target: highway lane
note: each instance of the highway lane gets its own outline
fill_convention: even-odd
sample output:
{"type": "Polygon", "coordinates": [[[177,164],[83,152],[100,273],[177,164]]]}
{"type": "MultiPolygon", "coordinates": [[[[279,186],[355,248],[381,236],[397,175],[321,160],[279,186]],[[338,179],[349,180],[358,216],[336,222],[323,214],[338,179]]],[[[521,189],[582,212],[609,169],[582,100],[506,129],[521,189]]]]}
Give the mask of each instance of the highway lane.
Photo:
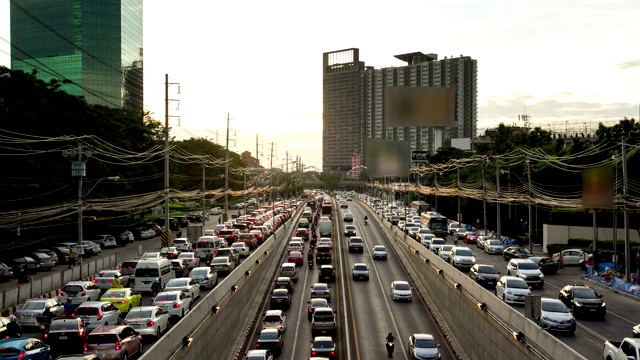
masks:
{"type": "MultiPolygon", "coordinates": [[[[603,292],[596,286],[595,291],[603,294],[603,299],[607,305],[607,315],[605,320],[597,320],[577,318],[578,326],[574,336],[559,334],[554,334],[557,338],[575,350],[588,359],[600,358],[602,353],[602,345],[605,340],[611,339],[618,340],[631,335],[631,327],[640,323],[640,315],[637,311],[639,302],[634,300],[605,291],[603,292]]],[[[561,288],[569,284],[591,284],[579,278],[584,272],[578,267],[567,267],[559,270],[558,274],[545,276],[545,285],[543,289],[532,289],[532,294],[553,298],[557,298],[561,288]]],[[[465,245],[462,241],[458,241],[458,246],[468,246],[476,256],[476,263],[493,264],[502,276],[507,274],[506,266],[508,261],[503,260],[502,255],[488,255],[474,244],[465,245]]],[[[514,306],[519,312],[524,313],[524,306],[514,306]]],[[[447,236],[447,243],[452,244],[453,240],[451,236],[447,236]]],[[[492,289],[487,291],[493,293],[492,289]]]]}

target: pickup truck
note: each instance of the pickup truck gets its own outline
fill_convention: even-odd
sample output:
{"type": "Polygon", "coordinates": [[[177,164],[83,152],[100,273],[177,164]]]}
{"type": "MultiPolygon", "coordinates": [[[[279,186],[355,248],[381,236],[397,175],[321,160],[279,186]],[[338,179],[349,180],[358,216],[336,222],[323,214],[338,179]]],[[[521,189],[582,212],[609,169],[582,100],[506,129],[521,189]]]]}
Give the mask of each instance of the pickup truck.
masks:
{"type": "Polygon", "coordinates": [[[639,351],[640,347],[640,339],[630,338],[625,338],[621,341],[607,341],[604,343],[603,358],[605,360],[621,360],[640,359],[639,351]]]}

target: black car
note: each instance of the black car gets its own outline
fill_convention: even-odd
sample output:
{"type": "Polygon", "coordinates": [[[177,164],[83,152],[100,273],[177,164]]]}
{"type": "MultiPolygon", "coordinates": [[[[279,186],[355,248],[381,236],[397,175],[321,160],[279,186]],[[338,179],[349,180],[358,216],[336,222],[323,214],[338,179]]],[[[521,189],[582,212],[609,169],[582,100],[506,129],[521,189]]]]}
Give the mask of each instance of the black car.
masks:
{"type": "Polygon", "coordinates": [[[171,266],[175,273],[176,278],[184,277],[187,276],[188,272],[188,264],[187,264],[185,259],[174,259],[172,260],[171,261],[171,266]]]}
{"type": "Polygon", "coordinates": [[[474,280],[482,286],[486,287],[495,288],[500,276],[500,272],[497,271],[493,265],[480,264],[476,264],[470,268],[469,274],[470,278],[474,280]]]}
{"type": "Polygon", "coordinates": [[[559,268],[559,265],[557,261],[548,257],[531,257],[528,259],[534,261],[540,270],[544,275],[549,275],[556,274],[559,268]]]}
{"type": "Polygon", "coordinates": [[[273,329],[265,329],[261,331],[256,344],[256,349],[265,350],[270,350],[276,356],[280,354],[282,349],[283,343],[283,334],[277,329],[273,329]]]}
{"type": "Polygon", "coordinates": [[[345,236],[349,237],[354,236],[356,236],[356,227],[352,225],[346,225],[345,228],[345,233],[344,231],[345,236]]]}
{"type": "Polygon", "coordinates": [[[190,223],[201,223],[203,222],[203,218],[201,214],[199,213],[191,213],[187,214],[187,219],[189,222],[190,223]]]}
{"type": "Polygon", "coordinates": [[[177,216],[173,217],[178,221],[178,226],[181,228],[187,227],[190,223],[189,219],[185,216],[177,216]]]}
{"type": "Polygon", "coordinates": [[[290,306],[291,300],[289,292],[287,289],[273,289],[270,300],[270,309],[277,309],[288,310],[290,306]]]}
{"type": "Polygon", "coordinates": [[[275,281],[275,286],[273,286],[277,289],[287,289],[291,294],[292,292],[294,287],[293,285],[293,281],[288,277],[278,277],[275,281]]]}
{"type": "Polygon", "coordinates": [[[323,265],[321,266],[320,267],[319,278],[319,282],[335,282],[336,278],[335,270],[333,266],[331,265],[323,265]]]}
{"type": "Polygon", "coordinates": [[[503,250],[503,259],[508,261],[509,260],[515,258],[525,258],[525,259],[533,256],[533,254],[527,249],[523,247],[519,246],[510,246],[503,250]]]}
{"type": "Polygon", "coordinates": [[[332,255],[332,248],[328,246],[318,246],[316,249],[316,262],[320,264],[321,263],[331,263],[332,258],[331,253],[332,255]]]}
{"type": "Polygon", "coordinates": [[[88,334],[84,322],[81,318],[66,318],[62,319],[53,319],[48,329],[44,331],[43,339],[44,343],[49,345],[52,347],[52,351],[57,355],[82,353],[84,348],[84,343],[86,342],[88,334]]]}
{"type": "Polygon", "coordinates": [[[570,309],[571,309],[575,317],[581,316],[586,317],[594,317],[604,319],[606,312],[606,303],[601,299],[602,295],[598,294],[591,288],[585,285],[567,285],[560,290],[559,299],[570,309]]]}
{"type": "Polygon", "coordinates": [[[40,268],[40,263],[36,260],[32,258],[27,256],[22,256],[24,257],[19,257],[12,259],[11,264],[12,269],[13,268],[14,272],[14,276],[18,276],[20,274],[20,270],[23,268],[26,263],[28,267],[28,273],[33,273],[37,272],[40,268]]]}

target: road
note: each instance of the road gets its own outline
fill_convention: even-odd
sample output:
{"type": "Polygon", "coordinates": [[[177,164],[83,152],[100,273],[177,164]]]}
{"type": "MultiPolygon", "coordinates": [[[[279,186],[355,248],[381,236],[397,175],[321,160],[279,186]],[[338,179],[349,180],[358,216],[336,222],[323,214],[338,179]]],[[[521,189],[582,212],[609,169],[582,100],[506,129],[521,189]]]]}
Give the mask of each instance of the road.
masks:
{"type": "MultiPolygon", "coordinates": [[[[432,333],[441,347],[444,359],[454,359],[424,303],[414,294],[414,301],[410,303],[397,303],[392,301],[389,295],[389,287],[393,280],[409,280],[398,259],[378,227],[371,222],[366,227],[363,222],[365,211],[361,205],[354,202],[349,202],[350,209],[340,209],[334,218],[334,222],[338,221],[338,234],[334,235],[334,265],[337,269],[337,282],[331,285],[332,299],[330,305],[337,313],[339,334],[337,338],[338,359],[356,360],[381,358],[386,356],[385,337],[390,331],[397,337],[394,358],[401,359],[408,359],[407,345],[408,337],[414,333],[432,333]],[[346,238],[342,235],[344,227],[342,216],[345,210],[353,213],[358,235],[365,239],[365,249],[363,254],[348,253],[346,238]],[[355,262],[362,262],[368,264],[370,269],[370,281],[352,281],[350,269],[355,262]],[[372,260],[371,249],[378,244],[384,245],[389,249],[388,260],[372,260]]],[[[310,293],[310,286],[318,281],[319,271],[317,266],[311,269],[304,265],[300,270],[300,278],[293,293],[291,306],[288,312],[288,327],[286,332],[283,351],[279,359],[307,359],[310,354],[311,328],[307,316],[307,303],[310,293]]],[[[255,343],[256,335],[251,342],[255,343]]]]}

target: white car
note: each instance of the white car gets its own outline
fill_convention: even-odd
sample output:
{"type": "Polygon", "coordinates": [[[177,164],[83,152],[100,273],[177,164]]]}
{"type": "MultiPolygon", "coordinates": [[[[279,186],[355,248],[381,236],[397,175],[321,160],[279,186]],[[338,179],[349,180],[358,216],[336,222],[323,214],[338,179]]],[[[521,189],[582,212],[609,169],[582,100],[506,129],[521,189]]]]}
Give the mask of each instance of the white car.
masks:
{"type": "Polygon", "coordinates": [[[142,335],[154,336],[157,339],[169,328],[169,314],[158,306],[142,306],[131,309],[122,323],[131,327],[142,335]]]}
{"type": "Polygon", "coordinates": [[[288,246],[288,252],[297,251],[301,252],[304,251],[304,246],[302,242],[300,241],[290,241],[289,245],[288,246]]]}
{"type": "Polygon", "coordinates": [[[192,243],[187,239],[189,238],[177,238],[173,240],[172,245],[179,251],[184,252],[184,251],[188,252],[192,250],[192,243]]]}
{"type": "Polygon", "coordinates": [[[146,252],[142,255],[141,259],[144,260],[163,259],[164,259],[161,252],[146,252]]]}
{"type": "Polygon", "coordinates": [[[97,288],[101,290],[107,290],[113,287],[113,281],[116,275],[117,275],[121,283],[122,287],[128,287],[129,283],[129,276],[123,274],[118,270],[101,270],[98,275],[93,281],[97,288]]]}
{"type": "Polygon", "coordinates": [[[525,304],[525,297],[531,295],[530,289],[527,283],[521,278],[510,276],[502,276],[496,285],[495,294],[506,303],[511,304],[525,304]]]}
{"type": "Polygon", "coordinates": [[[163,291],[156,296],[153,301],[153,306],[158,306],[166,312],[168,312],[170,317],[175,316],[182,318],[191,310],[191,301],[190,297],[186,294],[180,291],[163,291]]]}
{"type": "Polygon", "coordinates": [[[387,260],[387,251],[384,245],[375,245],[372,251],[372,256],[374,260],[377,259],[382,259],[387,260]]]}
{"type": "Polygon", "coordinates": [[[316,283],[310,287],[311,289],[310,298],[323,298],[327,300],[329,302],[331,302],[330,289],[329,285],[325,283],[316,283]]]}
{"type": "Polygon", "coordinates": [[[455,246],[450,250],[449,261],[451,265],[459,269],[470,269],[474,265],[476,261],[475,256],[471,250],[467,247],[455,246]]]}
{"type": "Polygon", "coordinates": [[[504,246],[500,240],[496,239],[487,239],[484,244],[484,251],[488,254],[502,254],[504,249],[504,246]]]}
{"type": "Polygon", "coordinates": [[[317,242],[316,246],[326,246],[332,248],[333,243],[331,239],[329,238],[321,237],[317,242]]]}
{"type": "Polygon", "coordinates": [[[485,249],[485,245],[486,241],[490,240],[490,236],[484,235],[479,235],[477,239],[476,244],[478,248],[485,249]]]}
{"type": "Polygon", "coordinates": [[[250,252],[249,248],[248,247],[244,242],[239,242],[241,243],[235,243],[231,244],[231,247],[235,249],[239,254],[241,257],[245,257],[249,256],[250,252]]]}
{"type": "Polygon", "coordinates": [[[390,289],[390,294],[393,301],[407,301],[412,302],[412,288],[407,281],[392,281],[390,289]]]}
{"type": "Polygon", "coordinates": [[[195,268],[200,266],[200,258],[193,252],[184,252],[179,255],[177,259],[179,260],[183,260],[184,259],[187,264],[189,269],[191,270],[195,268]]]}
{"type": "Polygon", "coordinates": [[[199,284],[201,288],[209,289],[213,289],[218,283],[218,279],[217,272],[213,271],[210,267],[196,267],[190,272],[189,276],[199,284]]]}
{"type": "Polygon", "coordinates": [[[76,309],[74,315],[80,318],[84,321],[87,330],[92,330],[100,326],[113,325],[119,325],[121,318],[121,310],[110,302],[98,301],[88,301],[80,304],[76,309]]]}
{"type": "Polygon", "coordinates": [[[507,275],[522,278],[529,286],[533,286],[538,287],[542,289],[544,286],[544,276],[538,267],[536,263],[531,260],[527,259],[511,259],[507,265],[507,275]]]}
{"type": "Polygon", "coordinates": [[[272,328],[278,329],[282,333],[286,332],[287,324],[287,315],[284,311],[280,310],[268,310],[264,315],[262,322],[262,330],[272,328]]]}
{"type": "Polygon", "coordinates": [[[421,235],[422,238],[421,243],[424,247],[428,249],[430,246],[431,242],[435,237],[435,235],[433,234],[425,234],[421,235]]]}
{"type": "Polygon", "coordinates": [[[454,245],[447,244],[442,246],[441,246],[438,251],[438,256],[444,260],[448,262],[450,258],[450,252],[454,245]]]}
{"type": "MultiPolygon", "coordinates": [[[[579,249],[566,249],[561,252],[563,255],[563,265],[579,265],[582,260],[585,260],[585,254],[583,250],[579,249]]],[[[553,260],[559,261],[560,253],[555,253],[552,257],[553,260]]],[[[586,257],[587,260],[592,258],[592,254],[587,254],[586,257]]]]}
{"type": "Polygon", "coordinates": [[[249,350],[246,354],[244,360],[273,360],[273,356],[271,352],[267,350],[249,350]]]}
{"type": "Polygon", "coordinates": [[[98,301],[101,296],[101,290],[93,282],[87,281],[71,281],[66,284],[63,288],[60,296],[66,303],[66,299],[71,298],[73,304],[77,305],[89,301],[98,301]]]}
{"type": "Polygon", "coordinates": [[[100,253],[102,249],[99,243],[88,240],[83,240],[83,243],[86,244],[90,245],[92,249],[94,255],[96,255],[100,253]]]}
{"type": "MultiPolygon", "coordinates": [[[[163,290],[166,291],[181,291],[185,293],[190,296],[192,301],[201,296],[200,295],[200,284],[195,280],[191,277],[183,277],[169,280],[165,286],[163,290]]],[[[194,268],[190,274],[193,275],[194,268]]]]}
{"type": "Polygon", "coordinates": [[[115,237],[111,235],[98,235],[96,236],[95,237],[95,242],[99,244],[102,248],[115,248],[117,245],[115,237]]]}
{"type": "Polygon", "coordinates": [[[432,252],[437,254],[440,247],[446,244],[446,242],[444,239],[440,238],[433,238],[430,243],[429,248],[432,252]]]}
{"type": "Polygon", "coordinates": [[[218,207],[214,207],[216,208],[213,208],[208,212],[212,215],[220,215],[221,213],[221,209],[218,207]]]}

